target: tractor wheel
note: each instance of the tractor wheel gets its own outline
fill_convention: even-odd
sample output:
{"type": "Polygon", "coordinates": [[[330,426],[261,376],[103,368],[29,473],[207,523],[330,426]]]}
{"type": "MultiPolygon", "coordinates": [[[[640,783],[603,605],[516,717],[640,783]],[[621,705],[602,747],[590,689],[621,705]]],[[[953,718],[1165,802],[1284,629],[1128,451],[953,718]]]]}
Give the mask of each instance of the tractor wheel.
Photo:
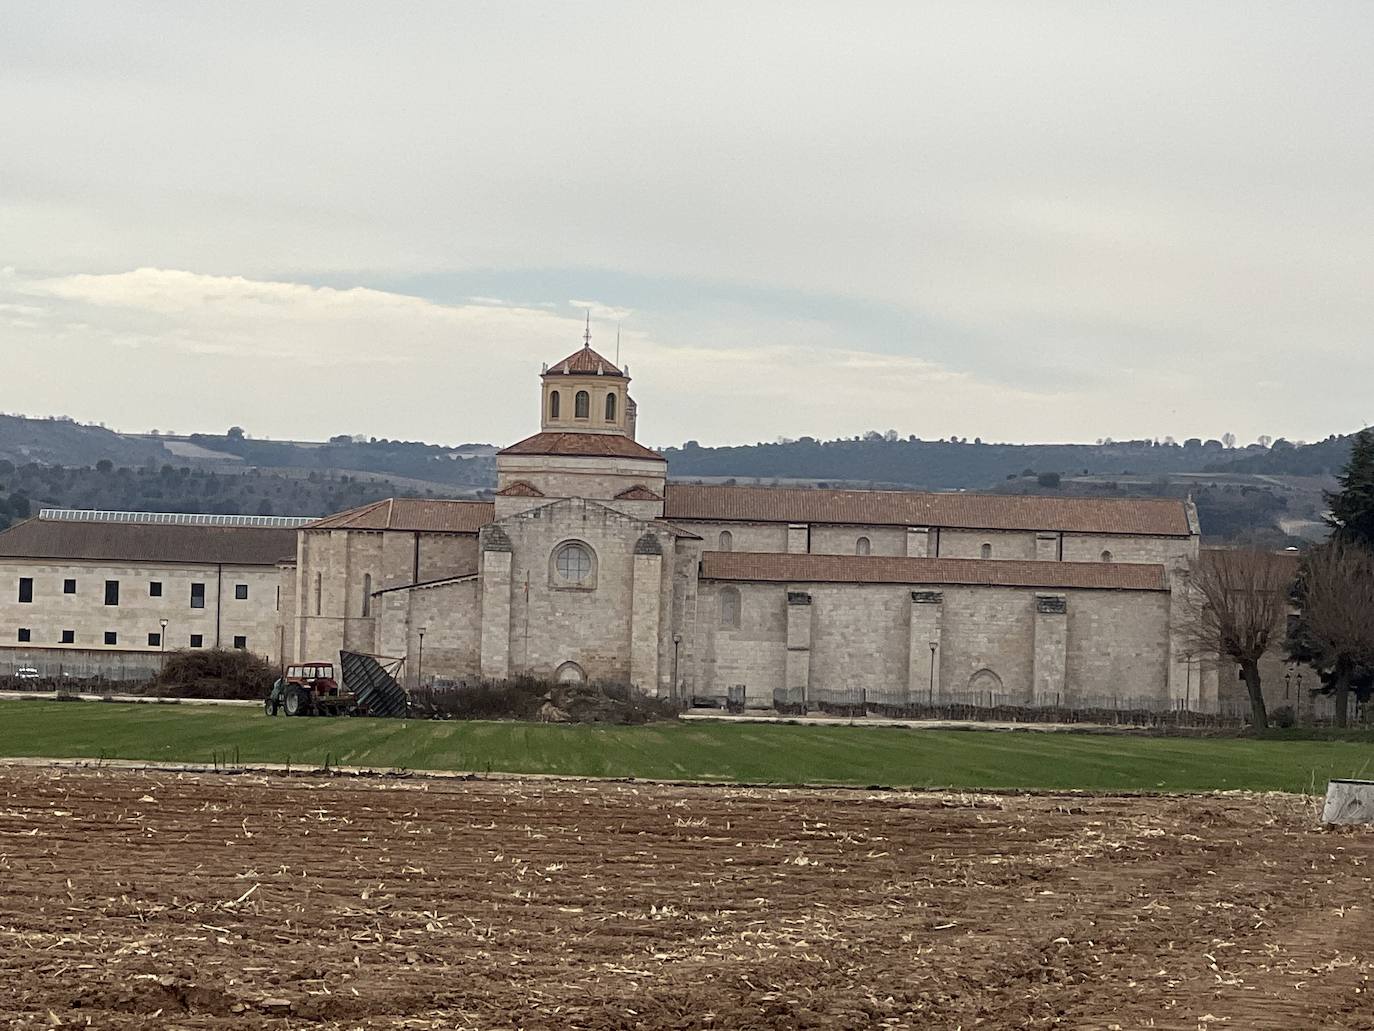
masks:
{"type": "Polygon", "coordinates": [[[285,702],[285,712],[287,716],[310,716],[311,708],[310,699],[308,693],[299,687],[292,687],[287,692],[285,702]]]}
{"type": "Polygon", "coordinates": [[[272,717],[277,716],[278,706],[278,702],[274,697],[270,696],[264,700],[264,711],[267,716],[272,717]]]}

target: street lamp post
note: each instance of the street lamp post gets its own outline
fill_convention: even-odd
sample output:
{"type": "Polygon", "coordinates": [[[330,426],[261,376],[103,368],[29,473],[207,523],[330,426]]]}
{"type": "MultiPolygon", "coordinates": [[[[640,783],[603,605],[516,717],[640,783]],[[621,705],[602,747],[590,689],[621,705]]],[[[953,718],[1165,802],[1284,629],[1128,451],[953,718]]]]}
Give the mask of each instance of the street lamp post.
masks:
{"type": "Polygon", "coordinates": [[[929,645],[931,656],[929,675],[929,683],[928,706],[933,707],[933,694],[936,664],[936,653],[938,646],[938,642],[932,641],[929,645]]]}
{"type": "Polygon", "coordinates": [[[679,676],[678,672],[679,668],[679,649],[682,638],[680,634],[674,634],[673,639],[674,650],[673,655],[673,670],[672,675],[673,679],[672,694],[675,701],[680,701],[679,676]]]}
{"type": "Polygon", "coordinates": [[[422,686],[423,660],[423,645],[426,628],[422,626],[418,628],[419,649],[418,650],[417,675],[417,688],[422,686]]]}
{"type": "Polygon", "coordinates": [[[165,669],[165,655],[166,633],[168,621],[165,617],[159,620],[160,626],[159,642],[160,652],[160,669],[165,669]]]}

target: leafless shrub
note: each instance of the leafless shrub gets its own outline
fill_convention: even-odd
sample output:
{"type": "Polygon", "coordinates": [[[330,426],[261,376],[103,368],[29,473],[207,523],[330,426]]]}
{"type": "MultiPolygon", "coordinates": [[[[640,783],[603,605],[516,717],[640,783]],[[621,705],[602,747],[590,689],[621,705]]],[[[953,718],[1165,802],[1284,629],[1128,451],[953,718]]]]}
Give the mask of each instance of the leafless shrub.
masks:
{"type": "Polygon", "coordinates": [[[1229,658],[1238,664],[1247,687],[1254,725],[1257,730],[1267,730],[1268,722],[1259,671],[1259,660],[1281,641],[1294,574],[1293,562],[1285,556],[1257,549],[1206,551],[1191,569],[1177,628],[1195,653],[1205,659],[1229,658]]]}
{"type": "Polygon", "coordinates": [[[1350,688],[1357,671],[1374,667],[1374,554],[1362,547],[1334,540],[1309,554],[1304,565],[1300,587],[1303,645],[1314,665],[1330,672],[1329,683],[1334,695],[1337,726],[1347,726],[1350,688]]]}

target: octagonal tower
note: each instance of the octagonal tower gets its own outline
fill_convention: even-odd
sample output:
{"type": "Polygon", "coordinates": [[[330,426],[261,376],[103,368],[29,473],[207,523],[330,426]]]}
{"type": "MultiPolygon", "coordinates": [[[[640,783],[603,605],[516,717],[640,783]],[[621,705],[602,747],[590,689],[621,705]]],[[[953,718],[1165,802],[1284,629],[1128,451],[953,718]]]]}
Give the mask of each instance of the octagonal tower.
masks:
{"type": "Polygon", "coordinates": [[[546,367],[542,374],[541,431],[548,432],[610,433],[633,437],[633,404],[628,395],[630,376],[591,348],[589,332],[584,338],[584,347],[551,367],[546,367]]]}

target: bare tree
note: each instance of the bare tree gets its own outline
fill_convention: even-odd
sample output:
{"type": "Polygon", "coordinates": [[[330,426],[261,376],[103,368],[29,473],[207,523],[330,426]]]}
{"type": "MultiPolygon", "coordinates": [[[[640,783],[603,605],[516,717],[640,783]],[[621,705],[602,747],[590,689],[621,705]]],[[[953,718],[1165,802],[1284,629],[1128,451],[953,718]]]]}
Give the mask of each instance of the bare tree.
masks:
{"type": "Polygon", "coordinates": [[[1330,673],[1324,677],[1334,697],[1337,726],[1347,727],[1350,689],[1357,672],[1374,667],[1374,554],[1362,547],[1334,540],[1310,553],[1305,562],[1299,587],[1302,643],[1311,664],[1330,673]]]}
{"type": "Polygon", "coordinates": [[[1269,727],[1259,671],[1259,660],[1282,640],[1294,570],[1291,558],[1259,549],[1208,550],[1194,563],[1189,576],[1190,590],[1185,593],[1178,629],[1199,655],[1217,660],[1228,658],[1238,664],[1247,687],[1254,727],[1261,731],[1269,727]]]}

